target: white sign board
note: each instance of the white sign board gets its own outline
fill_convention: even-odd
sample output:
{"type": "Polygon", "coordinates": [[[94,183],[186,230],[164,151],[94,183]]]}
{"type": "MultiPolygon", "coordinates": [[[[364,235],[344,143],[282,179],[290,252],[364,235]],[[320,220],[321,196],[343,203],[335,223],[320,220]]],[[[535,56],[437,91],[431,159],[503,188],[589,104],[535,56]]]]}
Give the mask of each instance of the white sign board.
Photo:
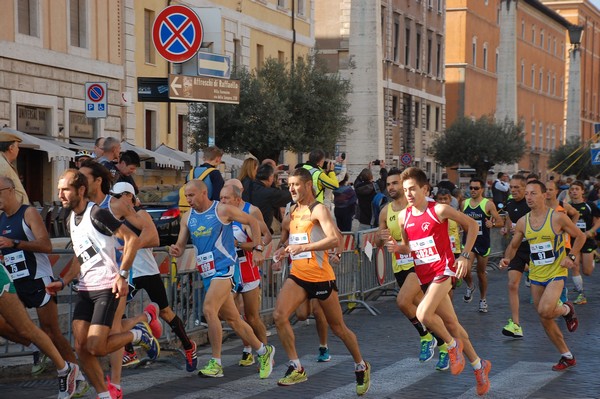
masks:
{"type": "Polygon", "coordinates": [[[107,102],[107,82],[87,82],[85,85],[85,100],[86,118],[106,118],[108,105],[107,102]]]}

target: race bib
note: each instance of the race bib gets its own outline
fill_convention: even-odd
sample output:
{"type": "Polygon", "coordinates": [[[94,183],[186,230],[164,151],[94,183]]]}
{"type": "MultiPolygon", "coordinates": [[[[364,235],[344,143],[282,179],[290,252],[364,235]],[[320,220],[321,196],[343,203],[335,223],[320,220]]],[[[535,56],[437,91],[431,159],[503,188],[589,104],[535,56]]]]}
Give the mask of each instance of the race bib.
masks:
{"type": "Polygon", "coordinates": [[[411,255],[401,254],[399,253],[395,253],[396,261],[397,266],[402,266],[414,263],[414,261],[411,255]]]}
{"type": "Polygon", "coordinates": [[[23,251],[17,251],[4,256],[4,259],[6,268],[9,272],[12,279],[15,280],[30,276],[30,273],[26,265],[25,256],[23,251]]]}
{"type": "Polygon", "coordinates": [[[457,252],[456,247],[456,240],[454,236],[450,236],[449,238],[450,238],[451,249],[453,253],[455,253],[457,252]]]}
{"type": "Polygon", "coordinates": [[[476,221],[478,225],[478,231],[477,235],[481,235],[483,234],[482,231],[482,221],[480,220],[476,220],[476,221]]]}
{"type": "Polygon", "coordinates": [[[580,229],[581,231],[586,232],[586,225],[585,221],[581,220],[578,220],[576,223],[576,227],[580,229]]]}
{"type": "MultiPolygon", "coordinates": [[[[308,233],[297,233],[295,234],[290,234],[289,239],[289,245],[305,244],[309,243],[308,233]]],[[[291,255],[291,259],[294,260],[308,259],[312,258],[312,251],[303,252],[293,255],[291,255]]]]}
{"type": "Polygon", "coordinates": [[[214,257],[212,252],[207,252],[196,257],[197,266],[197,270],[199,271],[202,278],[208,278],[213,276],[216,272],[214,257]]]}
{"type": "Polygon", "coordinates": [[[555,262],[555,254],[551,242],[541,242],[543,243],[530,244],[530,255],[531,259],[535,266],[542,266],[551,264],[555,262]]]}
{"type": "Polygon", "coordinates": [[[409,242],[410,248],[413,254],[415,265],[421,265],[435,262],[441,260],[441,258],[435,245],[433,237],[427,237],[422,239],[416,240],[412,240],[409,242]]]}
{"type": "Polygon", "coordinates": [[[93,266],[101,261],[101,257],[93,243],[92,243],[88,237],[81,237],[79,238],[73,238],[73,248],[75,253],[80,263],[82,269],[87,269],[93,266]]]}

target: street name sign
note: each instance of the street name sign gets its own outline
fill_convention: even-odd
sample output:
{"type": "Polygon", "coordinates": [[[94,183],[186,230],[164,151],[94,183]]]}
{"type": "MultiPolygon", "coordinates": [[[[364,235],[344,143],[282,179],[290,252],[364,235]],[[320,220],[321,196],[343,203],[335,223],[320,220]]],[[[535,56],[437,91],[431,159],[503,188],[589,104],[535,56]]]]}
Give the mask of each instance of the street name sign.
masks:
{"type": "Polygon", "coordinates": [[[240,88],[240,81],[236,80],[184,75],[177,75],[169,74],[169,98],[178,100],[222,103],[239,104],[240,88]]]}

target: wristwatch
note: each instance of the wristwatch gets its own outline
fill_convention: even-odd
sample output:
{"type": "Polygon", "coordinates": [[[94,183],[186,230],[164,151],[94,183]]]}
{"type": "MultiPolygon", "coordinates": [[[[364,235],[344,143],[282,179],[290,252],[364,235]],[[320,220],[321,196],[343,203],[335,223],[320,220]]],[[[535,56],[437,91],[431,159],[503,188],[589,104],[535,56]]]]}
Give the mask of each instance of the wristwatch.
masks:
{"type": "Polygon", "coordinates": [[[263,252],[263,246],[259,244],[260,245],[257,245],[253,247],[253,251],[263,252]]]}
{"type": "Polygon", "coordinates": [[[569,259],[573,261],[574,263],[576,259],[576,256],[573,254],[568,254],[570,255],[567,255],[569,259]]]}
{"type": "Polygon", "coordinates": [[[17,248],[17,247],[20,243],[21,241],[17,239],[14,239],[13,242],[13,248],[17,248]]]}
{"type": "Polygon", "coordinates": [[[459,255],[462,257],[468,260],[470,259],[470,253],[468,252],[463,252],[459,255]]]}
{"type": "Polygon", "coordinates": [[[125,270],[121,269],[119,272],[119,276],[123,278],[124,279],[128,279],[129,275],[129,270],[125,270]]]}

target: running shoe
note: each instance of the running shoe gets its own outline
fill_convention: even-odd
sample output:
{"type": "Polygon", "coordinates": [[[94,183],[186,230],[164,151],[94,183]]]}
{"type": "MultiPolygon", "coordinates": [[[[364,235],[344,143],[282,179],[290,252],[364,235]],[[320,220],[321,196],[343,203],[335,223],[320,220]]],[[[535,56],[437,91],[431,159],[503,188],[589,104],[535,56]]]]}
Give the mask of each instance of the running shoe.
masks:
{"type": "Polygon", "coordinates": [[[76,378],[79,373],[79,367],[78,365],[67,362],[68,370],[66,374],[62,376],[60,375],[58,376],[59,384],[59,390],[58,399],[67,399],[72,397],[76,389],[76,378]]]}
{"type": "Polygon", "coordinates": [[[44,372],[46,370],[48,358],[47,357],[44,353],[39,351],[35,351],[32,355],[33,355],[33,365],[31,370],[31,374],[35,376],[40,374],[44,372]]]}
{"type": "Polygon", "coordinates": [[[563,371],[569,368],[576,366],[576,362],[575,358],[569,359],[563,356],[562,355],[558,363],[552,367],[553,372],[554,371],[563,371]]]}
{"type": "Polygon", "coordinates": [[[474,284],[472,288],[471,289],[468,285],[466,288],[465,294],[463,297],[464,302],[469,303],[471,302],[473,298],[473,294],[476,288],[476,287],[474,284]]]}
{"type": "Polygon", "coordinates": [[[131,352],[130,352],[126,349],[124,349],[122,361],[122,367],[128,367],[136,365],[140,363],[139,359],[135,351],[131,352]]]}
{"type": "Polygon", "coordinates": [[[585,292],[580,292],[577,297],[573,303],[576,304],[580,305],[587,304],[587,299],[584,293],[585,292]]]}
{"type": "Polygon", "coordinates": [[[366,394],[370,387],[371,382],[370,379],[370,372],[371,367],[369,363],[365,361],[365,368],[361,370],[355,370],[356,380],[356,392],[358,396],[362,396],[362,395],[366,394]]]}
{"type": "Polygon", "coordinates": [[[157,304],[153,302],[150,302],[143,311],[150,316],[150,320],[148,323],[151,329],[153,336],[158,340],[162,335],[163,330],[162,325],[158,317],[159,312],[159,308],[157,304]]]}
{"type": "Polygon", "coordinates": [[[443,371],[448,370],[449,368],[449,356],[447,350],[445,351],[440,349],[439,355],[439,359],[436,365],[436,370],[443,371]]]}
{"type": "Polygon", "coordinates": [[[455,337],[456,345],[452,348],[448,348],[448,353],[450,366],[450,370],[453,375],[457,375],[461,373],[465,366],[465,359],[463,353],[463,344],[461,340],[455,337]]]}
{"type": "Polygon", "coordinates": [[[143,322],[138,324],[133,328],[142,332],[141,337],[139,343],[146,351],[148,357],[152,360],[156,360],[160,353],[160,346],[157,339],[153,336],[150,328],[146,322],[143,322]]]}
{"type": "Polygon", "coordinates": [[[513,322],[512,318],[509,318],[508,321],[507,325],[503,327],[502,333],[503,335],[515,338],[522,338],[523,336],[522,328],[517,324],[513,322]]]}
{"type": "Polygon", "coordinates": [[[274,363],[275,348],[271,345],[265,345],[266,351],[265,355],[258,355],[259,366],[260,364],[259,374],[261,379],[266,379],[271,375],[274,363]]]}
{"type": "Polygon", "coordinates": [[[481,368],[477,370],[473,370],[476,378],[477,384],[476,386],[477,394],[481,396],[486,394],[489,391],[490,387],[489,373],[491,369],[491,362],[488,360],[481,360],[481,368]]]}
{"type": "Polygon", "coordinates": [[[219,378],[224,376],[223,367],[213,358],[211,358],[206,366],[198,371],[198,376],[201,376],[215,378],[219,378]]]}
{"type": "Polygon", "coordinates": [[[565,286],[563,288],[560,299],[563,303],[568,301],[568,289],[565,284],[565,286]]]}
{"type": "Polygon", "coordinates": [[[303,367],[301,370],[296,369],[295,365],[290,362],[288,369],[284,377],[278,380],[278,385],[283,386],[288,386],[300,383],[308,380],[307,375],[303,367]]]}
{"type": "Polygon", "coordinates": [[[86,396],[86,395],[90,388],[90,384],[84,379],[82,380],[76,380],[76,388],[75,392],[72,397],[75,398],[80,398],[86,396]]]}
{"type": "Polygon", "coordinates": [[[329,362],[331,359],[331,355],[330,357],[329,351],[327,347],[319,347],[319,355],[317,359],[317,362],[329,362]]]}
{"type": "Polygon", "coordinates": [[[431,336],[430,340],[425,339],[421,339],[420,343],[421,347],[419,358],[419,362],[426,362],[430,360],[434,356],[435,352],[435,348],[437,345],[437,341],[435,337],[431,336]]]}
{"type": "Polygon", "coordinates": [[[186,364],[186,369],[188,372],[192,372],[196,371],[197,367],[197,356],[196,352],[197,348],[195,341],[191,341],[192,343],[192,348],[185,350],[186,364]]]}
{"type": "Polygon", "coordinates": [[[239,366],[246,367],[250,366],[254,364],[255,364],[255,360],[253,354],[247,352],[243,352],[242,357],[238,363],[239,366]]]}
{"type": "Polygon", "coordinates": [[[488,307],[486,299],[481,299],[479,303],[479,312],[483,313],[487,313],[488,311],[488,307]]]}
{"type": "Polygon", "coordinates": [[[110,378],[109,376],[106,377],[107,383],[108,391],[112,399],[123,399],[123,394],[122,389],[118,389],[115,385],[111,383],[110,378]]]}
{"type": "Polygon", "coordinates": [[[575,332],[578,326],[578,320],[573,304],[570,302],[565,302],[564,304],[570,309],[569,313],[565,316],[563,316],[565,320],[567,328],[570,332],[575,332]]]}

